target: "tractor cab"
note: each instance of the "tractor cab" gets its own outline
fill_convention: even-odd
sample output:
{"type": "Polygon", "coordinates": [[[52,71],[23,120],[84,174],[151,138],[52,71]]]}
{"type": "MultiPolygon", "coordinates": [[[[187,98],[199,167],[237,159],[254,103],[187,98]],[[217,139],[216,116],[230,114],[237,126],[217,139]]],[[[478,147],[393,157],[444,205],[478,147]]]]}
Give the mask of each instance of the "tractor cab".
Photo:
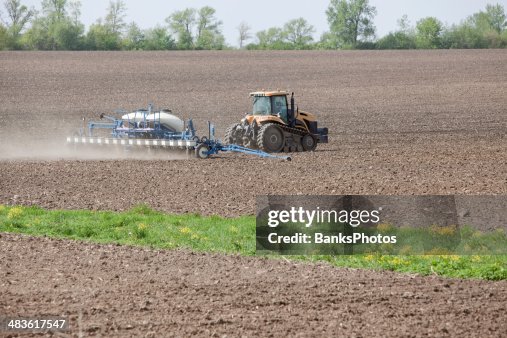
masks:
{"type": "Polygon", "coordinates": [[[289,116],[291,111],[287,101],[288,92],[280,91],[275,91],[271,92],[256,92],[250,93],[251,98],[252,96],[253,102],[252,115],[257,116],[269,116],[267,115],[277,116],[282,119],[285,124],[289,124],[288,123],[289,116]]]}

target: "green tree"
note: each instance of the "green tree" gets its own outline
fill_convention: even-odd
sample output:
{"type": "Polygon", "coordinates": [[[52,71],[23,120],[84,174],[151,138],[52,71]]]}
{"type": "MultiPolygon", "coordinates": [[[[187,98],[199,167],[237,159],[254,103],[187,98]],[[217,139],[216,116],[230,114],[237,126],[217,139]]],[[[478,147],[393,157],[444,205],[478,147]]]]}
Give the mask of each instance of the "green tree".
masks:
{"type": "Polygon", "coordinates": [[[110,30],[112,34],[114,34],[119,38],[126,26],[125,20],[127,8],[125,3],[121,0],[117,0],[115,1],[110,1],[107,11],[107,14],[105,18],[105,26],[110,30]]]}
{"type": "Polygon", "coordinates": [[[491,23],[490,18],[487,13],[481,11],[481,12],[476,13],[469,17],[465,20],[465,23],[469,25],[482,34],[492,30],[494,30],[494,29],[491,23]]]}
{"type": "Polygon", "coordinates": [[[20,35],[25,27],[36,13],[34,9],[30,9],[26,6],[21,4],[21,0],[5,0],[4,5],[7,15],[7,20],[3,20],[5,25],[6,33],[4,39],[5,48],[16,49],[20,48],[19,39],[20,39],[20,35]]]}
{"type": "Polygon", "coordinates": [[[84,46],[84,25],[79,21],[80,11],[80,1],[54,0],[43,0],[42,5],[42,10],[43,16],[37,17],[33,22],[31,27],[26,33],[23,39],[24,44],[32,49],[53,50],[69,50],[82,49],[84,46]],[[67,14],[70,7],[70,15],[67,14]]]}
{"type": "Polygon", "coordinates": [[[68,6],[67,0],[43,0],[42,2],[42,6],[43,12],[50,20],[54,22],[59,21],[65,18],[66,17],[67,9],[67,4],[68,6]]]}
{"type": "Polygon", "coordinates": [[[54,22],[49,21],[45,16],[41,18],[38,18],[33,22],[32,26],[24,35],[21,41],[30,49],[47,50],[77,50],[85,48],[83,35],[84,31],[84,25],[81,24],[77,25],[69,18],[64,18],[54,22]]]}
{"type": "Polygon", "coordinates": [[[83,41],[84,25],[80,24],[75,24],[70,17],[61,20],[53,26],[53,32],[54,40],[56,44],[56,49],[63,50],[78,50],[83,48],[83,41]]]}
{"type": "Polygon", "coordinates": [[[45,17],[40,17],[35,19],[34,19],[31,26],[23,36],[21,40],[23,45],[32,50],[49,50],[53,49],[54,44],[49,34],[49,20],[45,17]]]}
{"type": "Polygon", "coordinates": [[[257,46],[250,46],[251,49],[275,50],[282,49],[288,49],[284,41],[285,37],[284,33],[282,29],[277,27],[273,27],[266,30],[260,31],[256,34],[258,42],[257,46]]]}
{"type": "Polygon", "coordinates": [[[488,4],[486,7],[486,13],[485,11],[490,27],[500,34],[507,28],[507,19],[505,11],[503,6],[499,4],[494,5],[488,4]]]}
{"type": "Polygon", "coordinates": [[[139,50],[143,49],[145,39],[145,35],[144,33],[135,22],[133,22],[127,26],[126,33],[125,37],[122,44],[125,49],[130,50],[139,50]]]}
{"type": "Polygon", "coordinates": [[[444,29],[441,35],[441,40],[440,38],[442,48],[454,48],[461,49],[476,48],[487,48],[487,42],[485,38],[483,33],[475,27],[476,26],[467,20],[458,25],[454,25],[447,29],[444,29]]]}
{"type": "Polygon", "coordinates": [[[177,49],[194,49],[194,40],[192,31],[196,22],[196,10],[191,8],[186,9],[181,11],[177,11],[171,14],[166,20],[170,27],[173,32],[177,34],[177,49]]]}
{"type": "Polygon", "coordinates": [[[416,25],[416,44],[417,48],[424,49],[431,49],[440,48],[441,44],[441,35],[443,28],[443,24],[439,20],[434,17],[427,17],[418,21],[416,25]]]}
{"type": "Polygon", "coordinates": [[[485,11],[481,11],[470,16],[459,25],[454,25],[444,33],[444,43],[451,48],[504,48],[507,44],[507,40],[503,38],[502,34],[506,29],[506,15],[503,6],[499,5],[487,5],[485,11]]]}
{"type": "Polygon", "coordinates": [[[350,47],[354,48],[358,46],[359,42],[363,41],[367,41],[375,35],[375,27],[373,23],[373,19],[377,13],[375,7],[370,5],[368,0],[331,0],[330,4],[326,12],[330,29],[330,34],[327,38],[327,44],[337,47],[350,47]]]}
{"type": "Polygon", "coordinates": [[[127,9],[125,3],[121,0],[110,1],[108,6],[106,15],[104,20],[100,19],[94,24],[90,26],[89,30],[86,37],[88,48],[95,50],[120,50],[122,47],[122,33],[126,26],[124,19],[125,19],[127,9]]]}
{"type": "Polygon", "coordinates": [[[6,26],[5,28],[0,22],[0,50],[4,50],[7,48],[8,44],[8,34],[6,26]]]}
{"type": "Polygon", "coordinates": [[[197,49],[201,49],[208,50],[215,49],[219,50],[224,48],[225,44],[225,39],[221,33],[216,33],[208,30],[204,30],[206,31],[201,32],[201,35],[197,41],[196,48],[197,49]]]}
{"type": "Polygon", "coordinates": [[[168,33],[167,29],[160,26],[156,26],[155,28],[149,29],[145,31],[145,39],[143,45],[143,50],[170,50],[176,48],[174,41],[168,33]]]}
{"type": "Polygon", "coordinates": [[[93,50],[117,50],[121,49],[121,43],[119,39],[118,35],[113,33],[108,26],[102,23],[102,20],[98,19],[97,23],[91,25],[89,29],[87,34],[86,39],[87,48],[93,50]]]}
{"type": "Polygon", "coordinates": [[[316,45],[316,48],[321,49],[336,49],[337,47],[337,43],[335,35],[330,32],[325,32],[323,33],[322,33],[319,41],[316,45]]]}
{"type": "Polygon", "coordinates": [[[225,45],[225,40],[221,32],[221,28],[222,22],[215,17],[216,11],[208,5],[197,10],[193,8],[188,8],[181,11],[177,11],[171,14],[166,20],[170,28],[177,36],[177,48],[186,50],[191,49],[222,49],[225,45]]]}
{"type": "Polygon", "coordinates": [[[208,6],[205,6],[198,10],[197,26],[196,47],[198,49],[221,49],[224,43],[224,39],[222,36],[220,28],[223,23],[215,17],[216,10],[208,6]]]}
{"type": "Polygon", "coordinates": [[[395,32],[391,32],[385,36],[378,40],[376,45],[378,49],[416,49],[415,34],[408,19],[407,15],[403,15],[398,21],[398,28],[395,32]]]}
{"type": "Polygon", "coordinates": [[[412,33],[413,31],[412,27],[411,26],[410,20],[409,20],[407,15],[405,13],[401,18],[397,20],[398,30],[396,31],[401,32],[407,34],[407,35],[412,33]]]}
{"type": "Polygon", "coordinates": [[[278,50],[303,49],[308,49],[313,47],[311,44],[313,40],[312,34],[315,28],[311,25],[303,18],[299,18],[288,21],[282,28],[276,27],[272,27],[266,30],[256,32],[257,44],[248,44],[247,49],[278,50]]]}
{"type": "Polygon", "coordinates": [[[376,45],[378,49],[415,49],[416,47],[415,39],[412,37],[400,31],[391,32],[377,41],[376,45]]]}
{"type": "Polygon", "coordinates": [[[81,12],[81,5],[82,7],[81,1],[77,0],[75,0],[69,2],[70,13],[69,17],[73,24],[77,26],[81,24],[80,20],[81,12]]]}
{"type": "Polygon", "coordinates": [[[312,35],[315,31],[314,27],[307,22],[304,18],[298,18],[288,21],[284,26],[283,30],[285,39],[292,45],[293,49],[306,49],[310,48],[310,43],[314,41],[312,35]]]}

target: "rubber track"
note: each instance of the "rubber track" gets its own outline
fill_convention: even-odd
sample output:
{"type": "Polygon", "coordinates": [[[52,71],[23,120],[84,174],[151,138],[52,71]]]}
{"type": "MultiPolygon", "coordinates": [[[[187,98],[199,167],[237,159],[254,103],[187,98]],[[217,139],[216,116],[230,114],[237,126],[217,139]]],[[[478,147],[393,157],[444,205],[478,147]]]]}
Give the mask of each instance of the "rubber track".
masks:
{"type": "MultiPolygon", "coordinates": [[[[278,124],[284,132],[284,133],[286,132],[292,134],[300,135],[301,137],[309,133],[307,133],[307,132],[297,128],[293,128],[285,125],[279,124],[278,124]]],[[[286,146],[284,146],[282,150],[282,152],[286,152],[283,150],[288,147],[286,146]]],[[[302,152],[305,152],[304,147],[302,152]]],[[[288,152],[290,153],[290,149],[288,152]]],[[[300,152],[298,151],[296,150],[296,152],[300,152]]]]}

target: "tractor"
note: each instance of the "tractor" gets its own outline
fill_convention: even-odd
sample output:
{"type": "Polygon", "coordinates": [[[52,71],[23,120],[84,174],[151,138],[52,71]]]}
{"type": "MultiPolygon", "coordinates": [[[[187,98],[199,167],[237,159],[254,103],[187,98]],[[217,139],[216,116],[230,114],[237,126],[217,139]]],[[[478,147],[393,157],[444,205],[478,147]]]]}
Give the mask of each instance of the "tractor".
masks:
{"type": "Polygon", "coordinates": [[[276,90],[278,91],[262,91],[249,93],[253,101],[252,112],[247,114],[241,121],[230,126],[226,131],[223,144],[235,144],[253,149],[259,149],[268,153],[291,152],[314,151],[319,143],[328,143],[328,128],[318,128],[318,122],[315,115],[307,112],[299,111],[295,104],[294,93],[290,93],[290,105],[288,98],[289,92],[276,90]]]}

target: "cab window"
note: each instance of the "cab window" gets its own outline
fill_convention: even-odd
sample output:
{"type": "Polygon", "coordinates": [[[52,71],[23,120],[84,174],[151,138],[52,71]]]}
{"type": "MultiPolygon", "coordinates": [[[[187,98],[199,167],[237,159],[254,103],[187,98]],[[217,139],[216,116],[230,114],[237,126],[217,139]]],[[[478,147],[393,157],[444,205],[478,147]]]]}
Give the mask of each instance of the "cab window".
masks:
{"type": "Polygon", "coordinates": [[[281,119],[285,122],[287,123],[287,104],[286,97],[284,96],[274,96],[272,97],[273,103],[273,114],[276,115],[280,115],[281,119]]]}
{"type": "Polygon", "coordinates": [[[257,96],[253,97],[253,115],[271,115],[271,104],[270,99],[269,97],[261,96],[257,96]]]}

